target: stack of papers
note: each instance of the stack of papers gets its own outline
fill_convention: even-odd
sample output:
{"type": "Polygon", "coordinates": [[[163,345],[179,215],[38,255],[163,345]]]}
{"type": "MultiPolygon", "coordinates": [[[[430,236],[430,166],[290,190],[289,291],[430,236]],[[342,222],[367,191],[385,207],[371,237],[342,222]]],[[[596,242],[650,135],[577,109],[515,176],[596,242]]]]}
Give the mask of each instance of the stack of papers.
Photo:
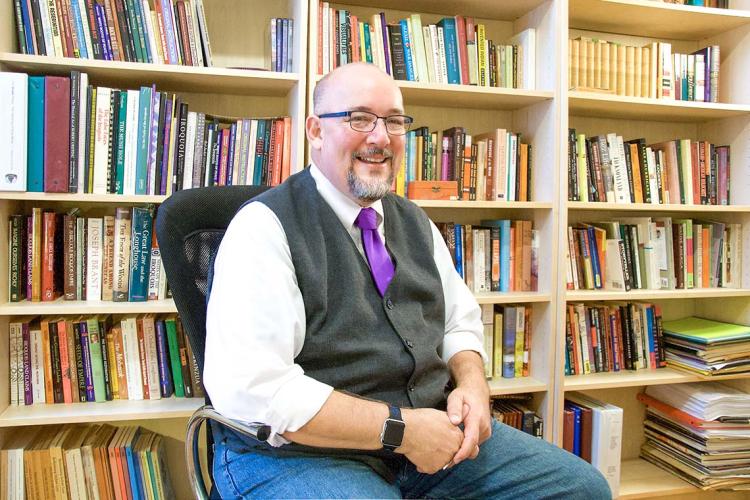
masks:
{"type": "Polygon", "coordinates": [[[644,427],[645,443],[641,449],[641,457],[704,490],[750,490],[750,395],[719,383],[709,383],[681,384],[666,386],[650,386],[637,398],[647,406],[644,427]]]}
{"type": "Polygon", "coordinates": [[[684,319],[663,322],[667,365],[706,376],[742,373],[750,373],[750,327],[728,323],[719,322],[696,317],[689,317],[684,319]]]}

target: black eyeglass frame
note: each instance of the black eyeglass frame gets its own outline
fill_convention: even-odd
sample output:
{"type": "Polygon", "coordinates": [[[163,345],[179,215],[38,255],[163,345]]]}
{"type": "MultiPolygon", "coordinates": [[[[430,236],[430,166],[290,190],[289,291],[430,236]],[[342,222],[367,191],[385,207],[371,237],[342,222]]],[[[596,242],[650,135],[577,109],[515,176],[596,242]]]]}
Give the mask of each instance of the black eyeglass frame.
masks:
{"type": "Polygon", "coordinates": [[[352,111],[346,111],[326,113],[317,115],[318,118],[341,118],[345,117],[349,118],[348,122],[353,130],[364,133],[372,132],[377,127],[377,119],[382,119],[385,125],[387,132],[391,135],[402,136],[409,132],[410,128],[414,121],[413,117],[407,115],[399,114],[384,116],[380,116],[372,112],[361,110],[354,110],[352,111]],[[351,117],[353,113],[364,113],[376,117],[370,130],[360,130],[356,129],[352,126],[351,117]],[[387,118],[400,117],[404,119],[404,123],[405,129],[403,134],[399,133],[393,133],[389,128],[387,118]]]}

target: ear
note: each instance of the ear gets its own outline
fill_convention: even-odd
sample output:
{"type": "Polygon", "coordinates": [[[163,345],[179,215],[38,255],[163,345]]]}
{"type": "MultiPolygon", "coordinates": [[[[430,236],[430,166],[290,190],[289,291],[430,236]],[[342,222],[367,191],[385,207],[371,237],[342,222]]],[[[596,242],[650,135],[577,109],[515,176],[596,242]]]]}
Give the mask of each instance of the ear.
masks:
{"type": "Polygon", "coordinates": [[[305,125],[307,138],[312,149],[320,150],[322,146],[323,134],[320,119],[316,116],[307,116],[305,125]]]}

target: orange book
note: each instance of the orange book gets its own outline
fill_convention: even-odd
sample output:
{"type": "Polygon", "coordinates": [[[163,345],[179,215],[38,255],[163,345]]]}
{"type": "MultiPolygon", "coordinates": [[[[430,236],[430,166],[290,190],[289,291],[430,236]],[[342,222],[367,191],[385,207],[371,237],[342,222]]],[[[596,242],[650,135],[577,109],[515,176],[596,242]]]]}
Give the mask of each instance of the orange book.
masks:
{"type": "Polygon", "coordinates": [[[116,451],[117,458],[120,469],[120,473],[121,489],[123,489],[123,499],[130,499],[134,498],[131,486],[130,477],[131,470],[130,472],[128,465],[126,451],[126,447],[135,431],[136,427],[129,426],[125,427],[120,439],[117,444],[116,451]]]}
{"type": "Polygon", "coordinates": [[[733,426],[725,423],[714,421],[709,421],[703,420],[690,414],[656,399],[644,393],[638,393],[637,399],[649,407],[662,413],[681,424],[697,428],[708,429],[714,428],[717,429],[745,429],[747,425],[733,426]]]}
{"type": "Polygon", "coordinates": [[[569,303],[568,308],[568,320],[571,332],[573,352],[573,360],[574,374],[581,374],[583,373],[580,361],[580,343],[578,331],[578,326],[575,314],[575,309],[573,305],[569,303]]]}
{"type": "Polygon", "coordinates": [[[351,32],[349,33],[352,49],[352,62],[360,62],[360,51],[359,28],[358,19],[356,15],[350,13],[350,20],[351,32]]]}
{"type": "Polygon", "coordinates": [[[42,244],[41,259],[41,301],[52,301],[56,299],[54,282],[55,254],[54,250],[56,227],[55,220],[56,214],[53,212],[44,212],[42,225],[43,227],[42,244]]]}
{"type": "Polygon", "coordinates": [[[123,343],[122,329],[119,324],[112,327],[114,354],[113,363],[116,373],[119,399],[126,400],[128,399],[128,390],[123,343]]]}
{"type": "MultiPolygon", "coordinates": [[[[61,319],[56,322],[57,326],[59,350],[62,379],[63,399],[64,403],[72,403],[73,401],[72,395],[71,372],[70,358],[68,337],[67,322],[63,319],[61,319]]],[[[70,332],[72,336],[72,329],[70,332]]]]}
{"type": "Polygon", "coordinates": [[[528,190],[528,151],[529,145],[521,142],[519,145],[520,156],[519,167],[519,194],[518,201],[529,201],[528,190]]]}
{"type": "Polygon", "coordinates": [[[532,227],[532,222],[527,220],[523,221],[520,221],[522,230],[521,234],[522,238],[521,245],[521,286],[520,291],[531,291],[531,249],[532,227]]]}
{"type": "Polygon", "coordinates": [[[279,118],[273,121],[275,134],[274,135],[274,142],[273,157],[271,158],[272,170],[273,175],[271,179],[271,185],[275,186],[281,183],[282,179],[282,160],[284,144],[284,133],[285,131],[283,119],[279,118]]]}
{"type": "Polygon", "coordinates": [[[290,176],[291,150],[291,117],[285,116],[283,119],[284,128],[283,132],[284,136],[283,143],[283,152],[281,164],[281,182],[283,182],[290,176]]]}
{"type": "Polygon", "coordinates": [[[97,480],[97,486],[101,500],[115,500],[115,493],[108,452],[108,446],[118,429],[108,424],[103,424],[97,433],[98,437],[92,446],[93,450],[95,469],[97,480]]]}
{"type": "Polygon", "coordinates": [[[52,366],[50,346],[49,323],[49,318],[43,318],[40,323],[42,338],[44,371],[45,387],[45,401],[48,405],[54,403],[54,397],[52,375],[52,366]]]}
{"type": "MultiPolygon", "coordinates": [[[[643,203],[644,201],[641,174],[640,157],[637,144],[635,143],[626,144],[630,149],[631,166],[633,182],[635,203],[643,203]]],[[[646,182],[648,182],[647,178],[646,182]]]]}
{"type": "Polygon", "coordinates": [[[125,492],[124,485],[121,478],[121,470],[117,453],[119,441],[120,441],[125,430],[125,428],[118,428],[107,445],[107,452],[113,485],[114,495],[116,500],[127,500],[128,498],[125,492]]]}
{"type": "Polygon", "coordinates": [[[318,27],[317,50],[317,59],[318,69],[317,74],[321,75],[324,74],[323,61],[323,3],[319,1],[318,8],[318,27]]]}

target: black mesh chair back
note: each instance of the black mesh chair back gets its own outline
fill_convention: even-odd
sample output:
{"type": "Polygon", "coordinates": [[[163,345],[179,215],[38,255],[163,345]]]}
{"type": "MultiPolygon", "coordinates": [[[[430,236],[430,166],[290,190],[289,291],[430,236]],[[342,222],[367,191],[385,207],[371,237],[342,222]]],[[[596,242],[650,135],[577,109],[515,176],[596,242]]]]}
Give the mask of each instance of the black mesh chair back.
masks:
{"type": "MultiPolygon", "coordinates": [[[[179,191],[171,196],[159,207],[156,220],[156,233],[167,278],[183,327],[196,359],[201,379],[203,375],[206,328],[207,295],[214,257],[226,230],[233,217],[244,203],[267,189],[263,186],[223,186],[201,188],[179,191]]],[[[227,419],[214,411],[207,396],[205,405],[198,409],[189,420],[186,435],[186,459],[190,483],[196,498],[208,498],[201,471],[198,438],[200,426],[208,418],[237,431],[265,441],[270,430],[267,426],[246,427],[227,419]]],[[[212,440],[210,426],[207,430],[209,472],[212,468],[212,440]]]]}

